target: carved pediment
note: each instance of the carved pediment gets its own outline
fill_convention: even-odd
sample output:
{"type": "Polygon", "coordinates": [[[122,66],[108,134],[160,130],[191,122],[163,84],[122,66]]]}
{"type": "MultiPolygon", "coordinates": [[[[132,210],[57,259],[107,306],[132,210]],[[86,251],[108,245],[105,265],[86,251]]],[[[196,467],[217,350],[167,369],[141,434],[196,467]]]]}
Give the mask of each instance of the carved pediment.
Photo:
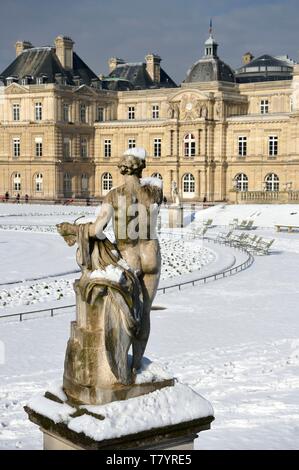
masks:
{"type": "Polygon", "coordinates": [[[6,87],[5,90],[5,94],[7,95],[18,94],[22,94],[27,93],[30,91],[25,87],[16,83],[12,83],[12,84],[6,87]]]}
{"type": "Polygon", "coordinates": [[[98,95],[97,91],[90,87],[84,84],[79,86],[73,90],[73,93],[79,94],[81,93],[85,95],[94,96],[98,96],[98,95]]]}
{"type": "Polygon", "coordinates": [[[172,97],[169,104],[168,114],[170,118],[176,118],[182,120],[191,120],[201,118],[208,118],[208,102],[209,96],[199,92],[191,90],[193,91],[188,91],[180,92],[172,97]]]}

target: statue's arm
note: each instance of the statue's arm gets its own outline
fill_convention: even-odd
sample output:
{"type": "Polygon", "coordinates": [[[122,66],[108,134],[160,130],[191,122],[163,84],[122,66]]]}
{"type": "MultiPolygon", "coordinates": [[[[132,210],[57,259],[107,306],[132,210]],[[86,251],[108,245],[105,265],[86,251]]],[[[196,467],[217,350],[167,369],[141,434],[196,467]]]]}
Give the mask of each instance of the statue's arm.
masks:
{"type": "Polygon", "coordinates": [[[100,238],[102,238],[104,229],[105,229],[112,217],[113,213],[113,207],[109,200],[104,200],[103,204],[102,204],[100,213],[95,222],[89,225],[89,236],[95,238],[95,237],[100,238]]]}
{"type": "Polygon", "coordinates": [[[58,233],[61,235],[69,246],[73,246],[76,242],[78,233],[78,227],[76,224],[72,224],[67,222],[66,222],[61,223],[56,225],[58,233]]]}

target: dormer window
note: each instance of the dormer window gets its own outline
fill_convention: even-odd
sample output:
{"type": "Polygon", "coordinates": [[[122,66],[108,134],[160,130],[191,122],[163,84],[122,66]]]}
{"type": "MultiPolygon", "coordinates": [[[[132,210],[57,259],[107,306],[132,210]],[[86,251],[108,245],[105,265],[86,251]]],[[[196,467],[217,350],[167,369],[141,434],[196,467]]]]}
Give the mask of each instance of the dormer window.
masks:
{"type": "Polygon", "coordinates": [[[58,84],[62,85],[66,85],[67,83],[67,78],[60,73],[56,73],[58,74],[55,74],[55,82],[58,84]]]}
{"type": "Polygon", "coordinates": [[[36,84],[41,85],[45,83],[47,78],[47,76],[46,75],[42,75],[42,76],[36,78],[36,84]]]}
{"type": "Polygon", "coordinates": [[[100,87],[101,83],[98,79],[94,78],[92,79],[91,80],[91,85],[93,88],[100,89],[101,87],[101,85],[100,87]]]}
{"type": "Polygon", "coordinates": [[[82,80],[81,80],[80,76],[74,76],[73,79],[75,86],[80,86],[82,84],[82,80]]]}
{"type": "Polygon", "coordinates": [[[32,77],[28,75],[24,76],[21,80],[21,85],[25,86],[29,84],[31,79],[32,79],[32,77]]]}
{"type": "Polygon", "coordinates": [[[17,82],[17,77],[7,77],[6,82],[7,82],[7,86],[11,85],[13,83],[17,82]]]}

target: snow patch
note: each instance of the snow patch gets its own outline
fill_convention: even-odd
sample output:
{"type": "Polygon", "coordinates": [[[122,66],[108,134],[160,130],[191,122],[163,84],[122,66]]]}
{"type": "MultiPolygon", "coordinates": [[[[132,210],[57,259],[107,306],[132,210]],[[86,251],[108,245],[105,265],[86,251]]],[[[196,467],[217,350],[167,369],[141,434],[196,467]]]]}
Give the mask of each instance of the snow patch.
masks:
{"type": "Polygon", "coordinates": [[[61,404],[53,401],[42,396],[37,396],[28,401],[27,406],[33,410],[37,413],[41,414],[52,420],[56,423],[67,422],[71,414],[73,414],[77,409],[73,408],[65,403],[61,404]]]}
{"type": "Polygon", "coordinates": [[[103,270],[101,269],[94,270],[90,275],[90,279],[104,279],[117,283],[121,283],[123,279],[123,271],[119,268],[117,266],[109,265],[103,270]]]}
{"type": "Polygon", "coordinates": [[[126,150],[123,155],[126,156],[132,156],[143,160],[146,158],[147,154],[145,149],[141,147],[134,147],[136,148],[131,148],[126,150]]]}
{"type": "Polygon", "coordinates": [[[141,186],[146,186],[146,185],[158,187],[162,189],[163,185],[163,180],[159,179],[161,178],[153,177],[143,177],[145,178],[141,178],[140,181],[141,186]]]}

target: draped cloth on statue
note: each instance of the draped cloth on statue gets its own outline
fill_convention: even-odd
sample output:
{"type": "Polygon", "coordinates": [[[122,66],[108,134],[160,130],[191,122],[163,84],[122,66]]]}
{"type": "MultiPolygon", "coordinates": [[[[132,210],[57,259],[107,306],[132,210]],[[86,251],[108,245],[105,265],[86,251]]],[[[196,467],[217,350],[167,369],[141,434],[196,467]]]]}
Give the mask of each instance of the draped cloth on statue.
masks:
{"type": "Polygon", "coordinates": [[[106,357],[112,372],[118,381],[123,384],[132,383],[132,376],[128,359],[128,351],[134,338],[138,336],[143,310],[143,298],[141,286],[138,278],[122,258],[116,246],[108,238],[98,239],[89,237],[89,224],[80,224],[78,228],[77,241],[77,262],[81,268],[82,274],[78,285],[83,301],[90,305],[99,305],[96,315],[103,315],[104,334],[106,357]],[[116,273],[116,277],[110,274],[116,273]]]}

